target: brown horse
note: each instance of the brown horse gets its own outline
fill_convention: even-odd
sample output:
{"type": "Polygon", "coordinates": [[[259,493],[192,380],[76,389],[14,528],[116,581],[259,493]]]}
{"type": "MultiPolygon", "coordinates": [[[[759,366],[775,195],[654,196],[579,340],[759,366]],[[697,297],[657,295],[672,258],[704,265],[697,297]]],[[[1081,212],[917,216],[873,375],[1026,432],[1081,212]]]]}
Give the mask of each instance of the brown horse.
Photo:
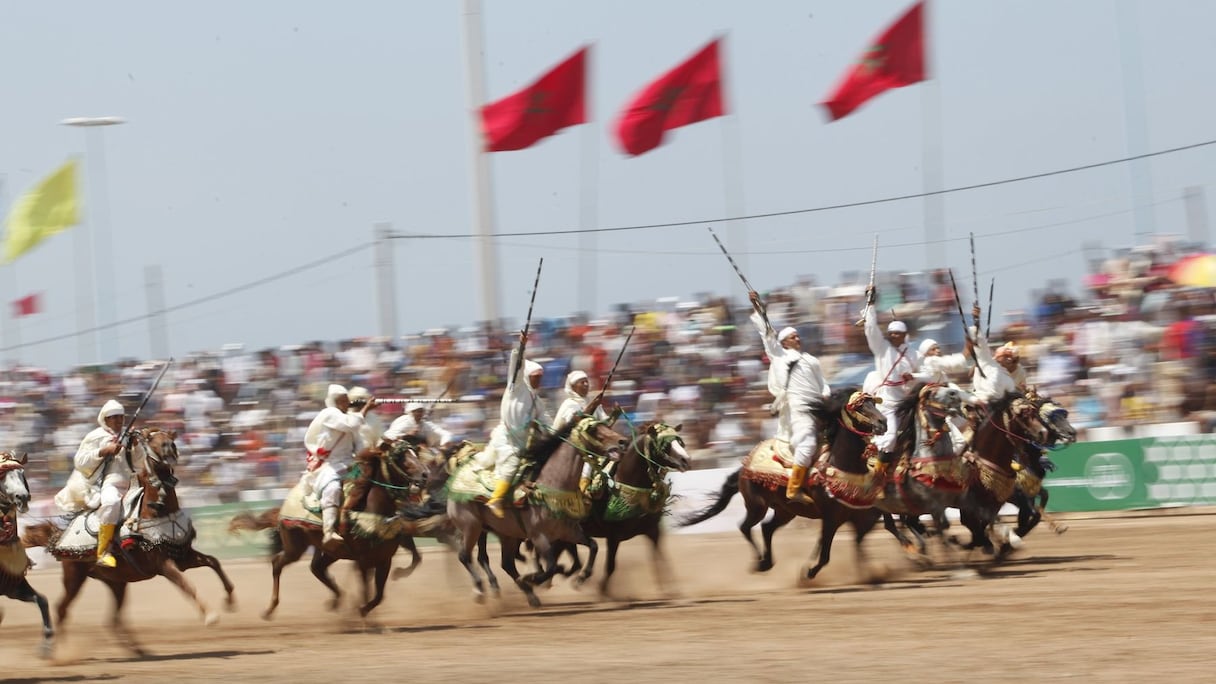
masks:
{"type": "MultiPolygon", "coordinates": [[[[257,520],[274,525],[272,568],[273,587],[270,603],[261,616],[269,621],[279,605],[280,581],[283,568],[299,560],[309,548],[316,548],[310,566],[311,573],[333,593],[328,608],[335,611],[340,603],[341,591],[329,573],[329,567],[339,560],[353,560],[362,574],[363,602],[358,611],[363,618],[382,602],[393,556],[399,545],[405,545],[416,553],[411,536],[425,533],[434,523],[433,519],[409,520],[408,509],[418,501],[422,467],[410,449],[387,449],[382,451],[372,448],[362,455],[358,467],[365,470],[359,475],[366,478],[366,494],[348,513],[353,520],[343,542],[335,547],[323,547],[320,520],[315,517],[288,518],[281,516],[281,508],[262,513],[257,520]]],[[[244,529],[262,529],[253,525],[244,529]]],[[[237,525],[235,518],[229,529],[237,525]]]]}
{"type": "Polygon", "coordinates": [[[525,594],[530,605],[538,608],[540,604],[533,586],[546,583],[558,570],[556,542],[565,541],[587,546],[590,550],[589,564],[593,564],[597,549],[595,542],[583,532],[580,522],[589,513],[582,494],[577,488],[584,460],[601,461],[605,458],[615,459],[628,441],[604,422],[586,417],[578,421],[573,421],[535,447],[528,455],[537,474],[522,508],[509,506],[503,519],[496,517],[486,509],[480,487],[463,487],[467,480],[479,481],[475,463],[467,462],[458,469],[449,482],[448,514],[464,539],[458,558],[474,582],[474,599],[479,602],[484,600],[484,584],[472,561],[472,550],[487,529],[496,534],[501,542],[501,566],[525,594]],[[522,578],[515,564],[518,550],[524,540],[532,541],[544,569],[522,578]]]}
{"type": "Polygon", "coordinates": [[[48,603],[45,597],[33,589],[25,576],[31,564],[17,535],[17,514],[28,512],[30,492],[23,470],[27,460],[25,454],[18,458],[11,452],[0,452],[0,595],[21,601],[36,603],[41,613],[43,624],[43,639],[40,652],[44,657],[50,655],[54,636],[48,603]]]}
{"type": "MultiPolygon", "coordinates": [[[[638,427],[630,444],[620,458],[612,477],[612,485],[593,499],[590,515],[582,522],[584,532],[593,537],[606,539],[608,544],[605,575],[599,587],[600,595],[607,595],[608,582],[615,570],[617,553],[621,542],[643,534],[651,541],[655,571],[660,587],[670,585],[670,573],[660,545],[662,519],[670,498],[670,485],[665,478],[670,471],[684,472],[690,467],[691,461],[679,432],[681,426],[672,426],[659,422],[647,422],[638,427]]],[[[562,548],[575,556],[575,562],[569,573],[577,572],[582,565],[572,545],[562,542],[562,548]]],[[[593,569],[589,563],[574,581],[579,586],[590,577],[593,569]]]]}
{"type": "Polygon", "coordinates": [[[89,576],[109,586],[116,600],[110,622],[129,649],[138,655],[145,655],[144,649],[137,643],[122,619],[122,610],[128,584],[160,576],[167,578],[192,600],[206,624],[213,624],[219,617],[199,598],[195,588],[183,574],[186,569],[209,566],[218,576],[226,592],[225,608],[235,610],[234,587],[216,558],[199,552],[192,547],[195,531],[187,513],[180,508],[175,487],[177,481],[172,472],[178,457],[175,432],[151,428],[133,430],[129,453],[137,484],[124,499],[124,510],[133,507],[137,514],[124,525],[116,551],[117,567],[109,568],[96,563],[95,536],[88,537],[90,527],[95,528],[95,516],[92,512],[82,513],[71,521],[66,529],[60,531],[48,522],[28,527],[21,539],[26,546],[43,546],[62,563],[65,595],[57,605],[57,620],[62,631],[68,610],[89,576]]]}
{"type": "Polygon", "coordinates": [[[996,537],[1004,553],[1010,551],[1008,530],[995,526],[1000,509],[1015,491],[1019,455],[1027,448],[1037,448],[1048,443],[1050,432],[1049,424],[1036,405],[1020,393],[1009,393],[990,403],[972,439],[974,458],[973,474],[968,487],[960,499],[958,505],[961,520],[971,533],[971,542],[964,548],[971,549],[979,548],[988,554],[994,553],[992,537],[996,537]]]}
{"type": "Polygon", "coordinates": [[[878,409],[874,398],[855,387],[834,389],[830,397],[813,403],[811,409],[821,429],[822,442],[827,448],[827,458],[814,466],[808,480],[812,485],[810,502],[785,498],[788,475],[782,465],[774,462],[778,457],[773,439],[762,442],[745,458],[743,467],[728,476],[716,501],[706,508],[683,519],[677,524],[687,526],[704,521],[723,511],[736,491],[742,494],[747,514],[738,527],[756,554],[755,571],[763,572],[773,568],[772,539],[774,532],[798,516],[822,519],[817,564],[807,569],[806,576],[810,580],[829,562],[831,545],[836,531],[846,521],[855,529],[857,553],[861,554],[861,541],[878,520],[879,513],[870,508],[881,484],[868,469],[870,438],[886,430],[886,419],[878,409]],[[763,550],[755,542],[751,529],[771,511],[774,515],[761,525],[764,544],[763,550]]]}

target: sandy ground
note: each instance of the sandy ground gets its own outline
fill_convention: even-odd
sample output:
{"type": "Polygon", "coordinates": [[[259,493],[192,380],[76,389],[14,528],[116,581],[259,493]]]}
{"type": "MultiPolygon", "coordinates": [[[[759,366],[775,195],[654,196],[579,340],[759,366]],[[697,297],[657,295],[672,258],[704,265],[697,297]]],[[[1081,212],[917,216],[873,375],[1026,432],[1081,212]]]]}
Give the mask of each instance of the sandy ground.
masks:
{"type": "MultiPolygon", "coordinates": [[[[750,574],[750,550],[737,534],[670,536],[666,543],[679,595],[666,597],[655,588],[648,541],[626,542],[612,587],[618,600],[600,600],[590,586],[578,592],[562,580],[541,595],[546,607],[530,611],[513,585],[504,585],[502,599],[474,605],[466,576],[451,552],[435,548],[412,577],[389,583],[387,599],[366,624],[353,617],[354,591],[336,614],[323,610],[324,591],[301,562],[284,572],[283,603],[274,622],[260,620],[271,586],[266,561],[229,562],[226,567],[237,586],[239,609],[206,628],[177,589],[161,578],[132,586],[125,619],[152,656],[135,659],[105,626],[113,603],[105,587],[90,580],[57,641],[52,661],[38,659],[39,626],[35,607],[0,598],[6,617],[0,628],[0,676],[7,681],[69,682],[118,680],[135,682],[256,681],[324,682],[393,681],[649,681],[1018,682],[1055,680],[1209,682],[1216,676],[1216,571],[1216,514],[1069,520],[1070,530],[1060,537],[1041,527],[1007,564],[975,575],[952,568],[916,570],[884,531],[867,537],[865,572],[881,582],[863,584],[848,537],[838,538],[833,562],[810,587],[798,588],[795,579],[818,534],[818,523],[801,522],[777,534],[777,568],[765,575],[750,574]]],[[[30,580],[55,604],[61,593],[57,566],[34,569],[30,580]]],[[[208,569],[189,572],[204,597],[218,606],[222,588],[208,569]]],[[[340,564],[334,575],[352,591],[357,585],[349,564],[340,564]]]]}

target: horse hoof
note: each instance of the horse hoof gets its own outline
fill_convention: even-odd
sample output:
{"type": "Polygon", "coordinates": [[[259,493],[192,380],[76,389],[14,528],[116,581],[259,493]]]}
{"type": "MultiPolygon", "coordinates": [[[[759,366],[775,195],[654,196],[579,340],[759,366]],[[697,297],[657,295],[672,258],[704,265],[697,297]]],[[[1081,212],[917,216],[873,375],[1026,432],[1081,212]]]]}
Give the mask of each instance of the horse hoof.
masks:
{"type": "Polygon", "coordinates": [[[238,605],[234,597],[230,597],[224,601],[224,610],[227,612],[234,613],[237,611],[238,605]]]}
{"type": "Polygon", "coordinates": [[[335,597],[326,603],[326,610],[333,612],[339,611],[340,603],[339,599],[335,597]]]}
{"type": "Polygon", "coordinates": [[[220,617],[217,612],[212,611],[207,613],[206,613],[203,620],[204,626],[210,626],[214,625],[219,622],[220,617]]]}
{"type": "Polygon", "coordinates": [[[528,594],[527,598],[529,606],[535,609],[541,607],[541,602],[538,597],[533,594],[528,594]]]}
{"type": "Polygon", "coordinates": [[[582,588],[584,584],[588,578],[581,576],[576,576],[572,581],[573,588],[577,590],[582,588]]]}
{"type": "Polygon", "coordinates": [[[391,579],[395,581],[409,577],[413,572],[412,566],[407,568],[394,568],[391,579]]]}
{"type": "Polygon", "coordinates": [[[473,597],[474,603],[479,605],[484,604],[485,600],[485,596],[483,592],[476,590],[473,593],[473,597]]]}
{"type": "Polygon", "coordinates": [[[756,563],[755,568],[755,572],[766,572],[770,570],[775,566],[772,560],[761,560],[756,563]]]}

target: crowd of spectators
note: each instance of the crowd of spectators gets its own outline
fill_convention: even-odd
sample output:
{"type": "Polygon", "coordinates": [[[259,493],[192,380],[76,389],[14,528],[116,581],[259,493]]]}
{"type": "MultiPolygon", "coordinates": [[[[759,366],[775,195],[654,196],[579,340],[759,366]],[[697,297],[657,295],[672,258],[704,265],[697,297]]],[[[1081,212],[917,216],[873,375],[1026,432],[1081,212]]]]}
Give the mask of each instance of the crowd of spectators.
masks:
{"type": "MultiPolygon", "coordinates": [[[[434,405],[434,417],[461,438],[483,442],[495,423],[515,329],[482,325],[452,330],[433,330],[395,340],[365,339],[311,343],[252,351],[235,344],[176,361],[140,419],[178,432],[183,484],[234,497],[242,490],[279,488],[293,483],[304,466],[302,432],[320,408],[328,383],[365,387],[377,396],[446,398],[454,401],[434,405]]],[[[1145,248],[1094,263],[1081,297],[1071,296],[1060,283],[1050,283],[1032,296],[1033,306],[1026,313],[998,316],[989,338],[1018,344],[1032,383],[1070,409],[1073,423],[1081,428],[1190,420],[1208,433],[1216,421],[1216,305],[1211,287],[1182,286],[1170,279],[1170,269],[1184,254],[1145,248]]],[[[703,466],[739,457],[771,430],[762,346],[740,303],[715,295],[682,301],[671,299],[619,307],[612,315],[595,319],[579,316],[534,322],[528,354],[545,366],[544,391],[556,408],[567,371],[586,370],[596,386],[608,373],[631,328],[636,328],[608,394],[608,404],[619,403],[633,422],[657,418],[683,426],[683,435],[703,466]]],[[[159,362],[132,361],[55,373],[17,366],[0,374],[0,424],[6,448],[30,453],[28,475],[36,498],[50,496],[66,480],[78,442],[94,425],[100,404],[116,396],[133,410],[159,368],[159,362]]],[[[830,287],[803,280],[764,294],[773,326],[797,326],[807,350],[820,357],[830,382],[858,384],[872,361],[857,320],[865,287],[857,281],[830,287]]],[[[880,309],[909,323],[911,345],[931,336],[948,352],[961,350],[963,333],[952,287],[945,272],[879,274],[880,309]]],[[[385,405],[372,415],[385,426],[402,407],[385,405]]]]}

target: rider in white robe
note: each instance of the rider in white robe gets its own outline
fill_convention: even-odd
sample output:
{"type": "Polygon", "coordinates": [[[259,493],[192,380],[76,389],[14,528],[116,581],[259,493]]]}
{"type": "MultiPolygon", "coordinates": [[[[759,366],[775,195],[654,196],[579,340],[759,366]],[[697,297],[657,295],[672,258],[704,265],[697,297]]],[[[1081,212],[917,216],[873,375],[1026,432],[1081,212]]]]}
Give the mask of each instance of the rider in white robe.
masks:
{"type": "MultiPolygon", "coordinates": [[[[576,370],[568,374],[564,387],[565,398],[559,407],[553,422],[553,428],[555,432],[559,432],[570,422],[577,419],[579,415],[585,413],[589,403],[588,394],[590,385],[588,376],[584,371],[576,370]]],[[[590,485],[593,469],[591,463],[585,463],[580,477],[579,490],[585,494],[590,485]]],[[[598,420],[604,421],[608,420],[608,416],[600,404],[596,406],[591,414],[598,420]]]]}
{"type": "Polygon", "coordinates": [[[124,407],[116,400],[108,400],[103,406],[97,418],[98,427],[88,433],[79,446],[74,459],[74,469],[66,484],[55,496],[55,503],[66,513],[73,514],[88,510],[96,510],[99,523],[97,554],[97,564],[115,568],[118,562],[108,549],[122,517],[122,498],[127,486],[126,464],[113,462],[123,447],[117,442],[124,423],[124,407]]]}
{"type": "Polygon", "coordinates": [[[887,432],[874,438],[874,443],[885,455],[882,461],[889,462],[895,456],[891,453],[899,427],[895,411],[898,403],[907,396],[908,390],[915,381],[914,374],[918,367],[918,353],[906,343],[907,325],[897,320],[889,323],[885,337],[879,327],[876,306],[871,303],[864,309],[865,333],[868,345],[874,356],[876,376],[879,380],[875,394],[882,399],[879,409],[887,420],[887,432]]]}
{"type": "Polygon", "coordinates": [[[515,372],[509,379],[500,404],[500,422],[492,432],[486,449],[494,456],[496,484],[492,494],[486,505],[494,516],[504,517],[503,500],[512,485],[520,463],[520,456],[525,451],[530,433],[534,425],[541,429],[548,429],[553,423],[537,393],[543,374],[543,366],[530,360],[519,363],[520,348],[512,350],[509,366],[515,372]]]}
{"type": "Polygon", "coordinates": [[[304,441],[307,454],[307,469],[302,477],[302,481],[311,483],[312,493],[319,499],[322,512],[323,543],[343,542],[336,529],[342,494],[341,479],[352,461],[359,437],[358,433],[365,423],[365,414],[377,404],[372,397],[358,413],[347,413],[349,399],[346,388],[332,383],[327,390],[326,406],[313,420],[306,431],[304,441]]]}

